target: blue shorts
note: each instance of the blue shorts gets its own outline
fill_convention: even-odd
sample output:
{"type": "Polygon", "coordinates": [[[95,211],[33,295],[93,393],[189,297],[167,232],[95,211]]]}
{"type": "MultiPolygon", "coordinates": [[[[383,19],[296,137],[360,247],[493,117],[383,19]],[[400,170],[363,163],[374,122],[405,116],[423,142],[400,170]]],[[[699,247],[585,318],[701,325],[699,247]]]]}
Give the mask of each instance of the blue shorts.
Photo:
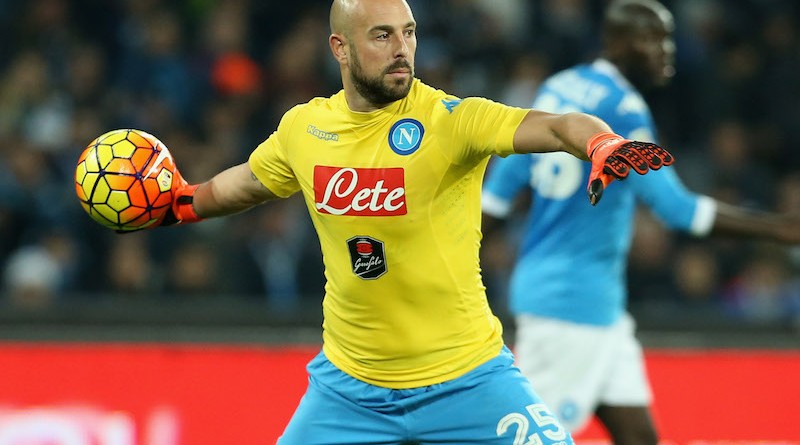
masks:
{"type": "Polygon", "coordinates": [[[278,444],[283,445],[377,445],[472,444],[511,445],[536,444],[564,445],[573,444],[572,439],[535,393],[530,383],[514,364],[514,358],[510,350],[504,348],[498,356],[456,379],[424,387],[408,389],[392,389],[375,386],[356,379],[339,370],[321,352],[308,364],[309,382],[307,390],[278,444]]]}

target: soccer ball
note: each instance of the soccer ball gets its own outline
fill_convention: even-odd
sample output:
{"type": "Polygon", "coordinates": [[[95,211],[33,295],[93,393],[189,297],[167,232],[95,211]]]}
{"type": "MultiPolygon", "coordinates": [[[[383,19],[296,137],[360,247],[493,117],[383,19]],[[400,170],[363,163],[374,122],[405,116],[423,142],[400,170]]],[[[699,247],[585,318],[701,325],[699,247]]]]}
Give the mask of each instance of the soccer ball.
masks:
{"type": "Polygon", "coordinates": [[[75,190],[83,208],[93,220],[104,226],[119,231],[130,231],[142,229],[162,221],[170,208],[173,198],[172,187],[176,169],[173,159],[166,146],[154,136],[143,131],[132,129],[118,129],[103,134],[88,145],[79,157],[75,173],[75,190]]]}

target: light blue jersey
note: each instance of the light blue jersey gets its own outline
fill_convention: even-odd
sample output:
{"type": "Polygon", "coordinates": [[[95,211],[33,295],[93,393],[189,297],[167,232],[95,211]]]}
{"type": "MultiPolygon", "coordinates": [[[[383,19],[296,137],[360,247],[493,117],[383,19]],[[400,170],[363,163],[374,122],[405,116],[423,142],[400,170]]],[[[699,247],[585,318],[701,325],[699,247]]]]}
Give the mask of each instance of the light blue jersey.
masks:
{"type": "MultiPolygon", "coordinates": [[[[711,230],[716,207],[712,199],[692,193],[685,188],[671,166],[643,175],[632,174],[627,180],[613,182],[604,193],[602,200],[595,208],[589,204],[586,191],[590,164],[565,153],[546,153],[493,159],[484,187],[483,208],[491,216],[504,217],[510,212],[516,195],[526,187],[532,187],[533,198],[509,291],[511,310],[516,315],[525,313],[591,325],[611,325],[624,313],[627,300],[626,268],[637,201],[646,205],[669,227],[703,235],[711,230]]],[[[655,130],[650,110],[641,96],[610,62],[600,59],[591,64],[577,66],[556,74],[543,83],[533,104],[534,109],[556,113],[579,111],[595,115],[607,122],[615,132],[629,139],[655,142],[655,130]]]]}

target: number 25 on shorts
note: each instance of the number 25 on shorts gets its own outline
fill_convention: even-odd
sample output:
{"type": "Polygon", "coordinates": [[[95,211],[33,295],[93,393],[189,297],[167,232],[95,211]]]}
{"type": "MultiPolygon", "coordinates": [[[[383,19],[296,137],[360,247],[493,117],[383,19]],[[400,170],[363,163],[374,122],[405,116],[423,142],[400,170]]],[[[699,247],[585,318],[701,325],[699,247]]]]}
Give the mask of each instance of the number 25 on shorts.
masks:
{"type": "Polygon", "coordinates": [[[552,413],[547,408],[544,404],[533,404],[526,407],[529,417],[521,413],[511,413],[503,417],[497,424],[497,435],[501,436],[507,433],[509,429],[516,425],[516,434],[512,445],[541,445],[545,444],[558,445],[566,445],[571,443],[566,432],[552,413]],[[534,427],[537,431],[529,435],[530,423],[532,418],[534,427]],[[547,442],[543,442],[543,435],[547,442]]]}

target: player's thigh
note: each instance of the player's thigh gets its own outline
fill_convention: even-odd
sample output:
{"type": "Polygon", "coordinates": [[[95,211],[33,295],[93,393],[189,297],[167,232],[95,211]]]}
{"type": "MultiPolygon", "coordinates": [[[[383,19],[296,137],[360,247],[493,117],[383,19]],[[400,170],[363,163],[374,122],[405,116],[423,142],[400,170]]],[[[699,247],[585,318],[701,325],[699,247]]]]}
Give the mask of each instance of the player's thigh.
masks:
{"type": "Polygon", "coordinates": [[[643,351],[641,345],[635,335],[635,324],[632,318],[626,314],[614,328],[614,353],[609,372],[610,377],[600,396],[601,405],[629,407],[644,407],[649,406],[652,396],[646,369],[643,351]]]}
{"type": "Polygon", "coordinates": [[[517,320],[517,333],[515,349],[518,364],[524,375],[530,379],[536,391],[570,431],[575,432],[583,428],[591,418],[600,401],[600,396],[610,377],[610,370],[614,356],[614,339],[611,333],[614,328],[600,327],[566,322],[554,319],[530,316],[519,316],[517,320]]]}
{"type": "Polygon", "coordinates": [[[434,400],[415,412],[415,421],[418,425],[420,444],[454,444],[519,445],[535,443],[546,445],[567,445],[573,443],[570,436],[535,392],[530,383],[512,363],[512,357],[507,364],[498,366],[485,372],[478,372],[442,385],[436,390],[441,392],[434,400]]]}
{"type": "Polygon", "coordinates": [[[307,390],[283,434],[277,441],[278,445],[394,445],[401,443],[401,438],[396,433],[405,431],[397,418],[368,409],[359,405],[311,379],[307,390]]]}
{"type": "Polygon", "coordinates": [[[612,440],[615,445],[656,445],[658,442],[658,437],[649,409],[643,406],[638,406],[628,407],[601,405],[597,411],[597,416],[606,428],[610,435],[612,440]]]}

